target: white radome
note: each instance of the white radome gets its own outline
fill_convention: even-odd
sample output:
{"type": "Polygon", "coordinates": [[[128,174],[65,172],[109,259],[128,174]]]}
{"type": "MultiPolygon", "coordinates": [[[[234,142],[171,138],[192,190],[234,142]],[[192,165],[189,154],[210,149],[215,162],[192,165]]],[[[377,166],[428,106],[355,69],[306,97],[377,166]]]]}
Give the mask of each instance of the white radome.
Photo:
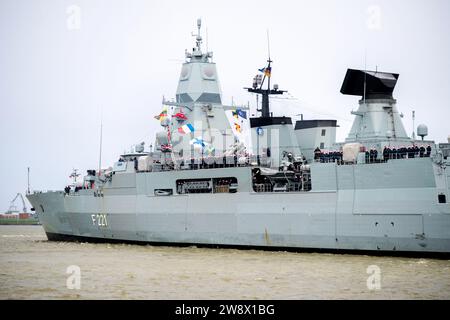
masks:
{"type": "Polygon", "coordinates": [[[424,137],[428,135],[428,127],[426,125],[422,124],[420,124],[417,128],[417,135],[423,138],[424,137]]]}

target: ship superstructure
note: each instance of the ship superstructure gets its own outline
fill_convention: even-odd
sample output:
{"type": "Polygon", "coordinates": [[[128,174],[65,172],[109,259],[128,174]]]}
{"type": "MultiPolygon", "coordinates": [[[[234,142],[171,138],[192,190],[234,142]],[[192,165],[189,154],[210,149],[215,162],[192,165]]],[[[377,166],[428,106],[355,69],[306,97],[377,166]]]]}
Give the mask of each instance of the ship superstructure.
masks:
{"type": "Polygon", "coordinates": [[[249,118],[251,142],[250,149],[238,142],[225,112],[231,109],[237,118],[247,116],[244,109],[223,105],[216,66],[212,61],[212,53],[202,51],[201,24],[199,20],[195,47],[186,56],[181,72],[175,100],[163,100],[163,110],[156,116],[162,127],[151,150],[145,152],[143,143],[126,153],[109,170],[89,170],[80,188],[51,192],[35,192],[27,196],[35,209],[50,240],[76,239],[175,244],[193,244],[238,246],[416,252],[450,252],[450,171],[450,144],[438,144],[423,140],[428,130],[423,124],[418,132],[422,141],[407,136],[392,94],[399,76],[394,73],[348,69],[341,89],[342,93],[361,97],[352,128],[345,142],[335,143],[337,120],[301,120],[294,123],[289,116],[273,117],[270,111],[270,96],[285,93],[275,85],[271,86],[272,60],[261,71],[247,91],[261,96],[260,116],[249,118]]]}

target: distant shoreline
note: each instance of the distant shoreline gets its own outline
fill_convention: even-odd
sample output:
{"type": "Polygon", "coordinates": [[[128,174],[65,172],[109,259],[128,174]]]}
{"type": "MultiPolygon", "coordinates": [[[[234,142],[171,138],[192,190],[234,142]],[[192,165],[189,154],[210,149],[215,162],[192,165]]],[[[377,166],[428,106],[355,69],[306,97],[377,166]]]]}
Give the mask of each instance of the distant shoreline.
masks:
{"type": "Polygon", "coordinates": [[[0,225],[41,225],[38,219],[23,219],[5,218],[0,218],[0,225]]]}

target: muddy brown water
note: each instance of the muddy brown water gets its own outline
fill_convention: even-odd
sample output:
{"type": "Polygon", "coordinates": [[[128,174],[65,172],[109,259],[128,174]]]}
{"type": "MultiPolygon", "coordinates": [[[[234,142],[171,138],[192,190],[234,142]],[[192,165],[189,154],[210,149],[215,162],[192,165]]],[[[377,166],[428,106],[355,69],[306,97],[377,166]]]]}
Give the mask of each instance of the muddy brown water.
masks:
{"type": "Polygon", "coordinates": [[[422,258],[384,257],[362,255],[342,254],[278,252],[252,250],[220,249],[119,244],[98,244],[48,241],[41,226],[0,226],[0,299],[450,299],[450,260],[422,258]],[[74,278],[73,268],[79,268],[79,283],[74,278]]]}

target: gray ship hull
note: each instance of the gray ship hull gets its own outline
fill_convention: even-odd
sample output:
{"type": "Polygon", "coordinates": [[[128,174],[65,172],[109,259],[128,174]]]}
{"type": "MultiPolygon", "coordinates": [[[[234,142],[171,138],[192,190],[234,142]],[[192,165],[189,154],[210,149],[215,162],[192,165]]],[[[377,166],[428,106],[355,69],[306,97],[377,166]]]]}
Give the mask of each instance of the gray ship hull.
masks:
{"type": "Polygon", "coordinates": [[[69,195],[61,191],[35,193],[28,195],[50,240],[71,237],[89,240],[132,241],[154,243],[292,248],[445,253],[450,252],[450,203],[438,203],[438,194],[449,193],[449,172],[436,165],[429,157],[403,160],[391,160],[386,163],[347,165],[339,165],[335,163],[311,164],[312,190],[307,192],[254,192],[251,185],[251,168],[247,167],[159,172],[117,173],[103,188],[102,194],[98,194],[93,190],[82,190],[75,194],[69,195]],[[182,178],[212,177],[236,176],[239,184],[238,192],[232,193],[154,195],[156,188],[171,188],[176,190],[176,180],[182,178]]]}

